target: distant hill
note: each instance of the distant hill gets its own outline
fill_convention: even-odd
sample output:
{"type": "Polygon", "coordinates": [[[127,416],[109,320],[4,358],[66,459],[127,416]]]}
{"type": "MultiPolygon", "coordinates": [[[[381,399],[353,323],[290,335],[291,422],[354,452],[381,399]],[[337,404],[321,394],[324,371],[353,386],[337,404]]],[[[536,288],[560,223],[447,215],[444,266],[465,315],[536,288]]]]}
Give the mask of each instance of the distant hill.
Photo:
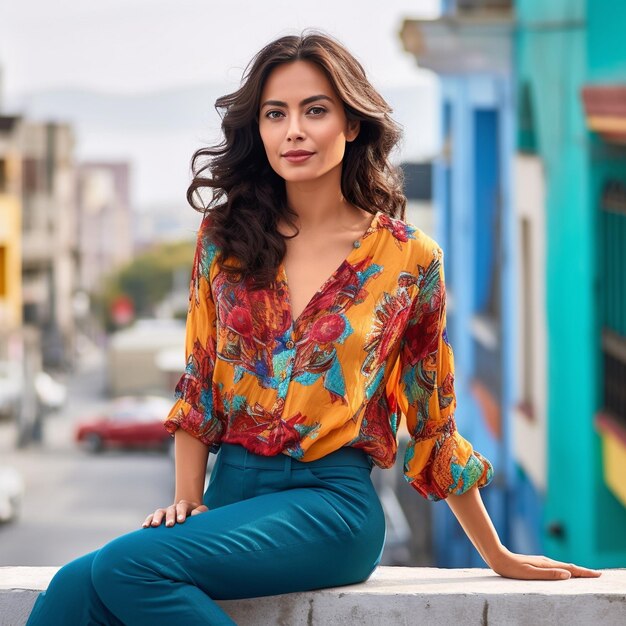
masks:
{"type": "MultiPolygon", "coordinates": [[[[187,210],[185,192],[190,180],[190,159],[194,151],[219,137],[220,119],[214,107],[217,97],[236,90],[237,84],[198,85],[134,95],[102,93],[90,90],[72,88],[48,90],[26,94],[8,103],[5,113],[20,113],[30,118],[71,123],[75,127],[77,157],[82,160],[96,159],[127,160],[132,162],[131,184],[132,204],[137,210],[148,211],[153,207],[171,206],[174,212],[187,210]]],[[[398,160],[415,161],[428,157],[432,153],[435,140],[436,108],[432,91],[427,87],[413,86],[380,90],[394,109],[394,117],[404,128],[404,140],[398,160]]]]}
{"type": "Polygon", "coordinates": [[[34,118],[74,122],[100,129],[119,130],[128,128],[137,129],[176,129],[194,127],[199,128],[207,123],[209,118],[218,119],[214,109],[214,102],[221,95],[228,92],[229,87],[209,84],[134,95],[104,93],[81,89],[62,89],[48,90],[26,94],[11,104],[16,108],[34,118]]]}

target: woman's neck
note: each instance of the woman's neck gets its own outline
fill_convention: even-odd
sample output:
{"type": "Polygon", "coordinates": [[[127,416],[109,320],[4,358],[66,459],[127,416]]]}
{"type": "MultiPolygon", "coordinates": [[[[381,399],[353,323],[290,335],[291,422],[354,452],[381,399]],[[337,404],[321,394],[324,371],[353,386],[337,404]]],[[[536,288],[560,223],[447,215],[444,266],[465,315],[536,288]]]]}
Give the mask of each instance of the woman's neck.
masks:
{"type": "Polygon", "coordinates": [[[353,222],[357,212],[344,196],[341,191],[340,180],[335,176],[325,176],[314,180],[293,182],[285,181],[287,203],[290,208],[298,214],[297,224],[301,231],[307,233],[327,230],[331,227],[353,222]]]}

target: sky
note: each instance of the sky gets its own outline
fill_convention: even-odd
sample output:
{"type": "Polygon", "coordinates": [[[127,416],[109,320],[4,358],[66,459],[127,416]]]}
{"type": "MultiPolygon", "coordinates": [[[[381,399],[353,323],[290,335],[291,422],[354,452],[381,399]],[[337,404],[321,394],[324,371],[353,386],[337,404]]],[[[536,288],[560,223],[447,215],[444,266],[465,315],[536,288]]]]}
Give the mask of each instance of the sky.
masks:
{"type": "MultiPolygon", "coordinates": [[[[159,204],[169,207],[181,205],[188,182],[189,155],[207,139],[217,138],[219,119],[207,101],[207,118],[197,119],[166,108],[164,92],[215,83],[231,92],[238,87],[246,64],[261,47],[279,36],[298,33],[305,28],[319,28],[343,42],[364,67],[371,82],[382,91],[402,86],[410,88],[401,101],[391,102],[395,118],[405,129],[401,157],[411,159],[427,158],[436,149],[436,76],[418,67],[413,57],[404,51],[398,34],[405,18],[432,19],[438,15],[439,0],[317,0],[311,3],[294,0],[228,0],[218,3],[207,0],[109,0],[100,3],[81,0],[0,0],[0,106],[9,114],[18,111],[33,119],[64,119],[64,112],[74,127],[78,160],[127,160],[132,164],[131,203],[138,211],[149,210],[159,204]],[[131,117],[125,126],[113,129],[84,122],[90,111],[75,113],[81,99],[66,91],[59,109],[44,109],[37,114],[34,102],[49,102],[49,90],[74,90],[89,90],[99,95],[114,95],[124,101],[141,96],[141,104],[153,118],[157,110],[163,116],[146,131],[131,117]]],[[[92,110],[106,120],[110,119],[104,96],[92,110]]]]}
{"type": "Polygon", "coordinates": [[[425,72],[418,69],[412,57],[404,52],[397,34],[405,17],[431,18],[437,16],[439,0],[320,0],[311,3],[294,0],[228,0],[218,3],[207,0],[109,0],[99,3],[82,0],[1,0],[0,5],[0,63],[3,67],[4,94],[7,98],[37,90],[62,87],[86,87],[107,92],[137,93],[210,81],[238,83],[244,67],[257,50],[274,38],[310,27],[321,28],[344,43],[363,64],[372,82],[378,86],[414,83],[431,79],[425,72]]]}

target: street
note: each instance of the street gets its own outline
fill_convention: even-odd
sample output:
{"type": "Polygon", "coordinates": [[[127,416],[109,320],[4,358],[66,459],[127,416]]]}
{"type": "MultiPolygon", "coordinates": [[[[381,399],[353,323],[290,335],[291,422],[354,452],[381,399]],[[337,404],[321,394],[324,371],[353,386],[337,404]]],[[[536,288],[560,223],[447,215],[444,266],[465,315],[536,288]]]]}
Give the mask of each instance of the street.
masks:
{"type": "MultiPolygon", "coordinates": [[[[15,521],[0,525],[0,565],[31,566],[60,566],[77,557],[96,549],[117,536],[140,528],[145,517],[159,507],[170,504],[174,495],[174,467],[172,458],[160,451],[107,450],[99,454],[87,453],[72,440],[76,421],[94,414],[108,401],[105,395],[105,364],[102,356],[92,349],[68,382],[68,402],[63,410],[44,417],[41,443],[33,443],[22,449],[17,448],[18,433],[14,422],[0,422],[0,465],[14,467],[21,473],[25,482],[25,495],[20,515],[15,521]]],[[[394,471],[375,470],[372,476],[384,506],[387,518],[387,541],[381,564],[408,565],[430,563],[430,506],[409,489],[402,476],[400,454],[394,471]]]]}
{"type": "Polygon", "coordinates": [[[107,399],[103,396],[104,380],[104,366],[101,356],[95,353],[87,358],[69,381],[68,400],[65,409],[44,419],[42,444],[34,443],[23,449],[16,449],[17,432],[14,423],[0,422],[0,464],[12,466],[21,472],[25,483],[25,495],[21,512],[17,520],[0,525],[0,565],[33,566],[59,566],[85,553],[96,549],[118,535],[140,528],[145,517],[157,507],[169,504],[173,498],[174,482],[173,462],[167,455],[157,451],[106,451],[99,455],[91,455],[78,448],[72,439],[75,421],[91,414],[107,399]]]}

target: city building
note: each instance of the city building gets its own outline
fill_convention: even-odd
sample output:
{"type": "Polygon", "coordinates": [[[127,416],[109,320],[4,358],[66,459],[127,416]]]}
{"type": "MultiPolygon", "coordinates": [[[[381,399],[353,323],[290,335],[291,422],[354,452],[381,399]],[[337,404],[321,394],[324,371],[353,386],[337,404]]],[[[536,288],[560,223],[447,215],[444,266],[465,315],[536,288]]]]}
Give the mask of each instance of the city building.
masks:
{"type": "Polygon", "coordinates": [[[74,138],[71,126],[65,123],[24,121],[19,149],[22,157],[22,266],[24,322],[41,330],[41,348],[44,367],[67,369],[72,366],[75,334],[73,297],[76,286],[76,259],[77,253],[75,187],[74,138]]]}
{"type": "MultiPolygon", "coordinates": [[[[517,149],[520,175],[516,181],[519,197],[528,192],[545,236],[545,294],[538,293],[531,277],[519,276],[531,299],[544,298],[547,348],[545,372],[546,422],[531,401],[517,421],[522,425],[520,443],[526,454],[518,457],[524,483],[519,502],[520,512],[544,508],[542,525],[526,527],[526,534],[558,560],[581,562],[590,567],[623,567],[626,561],[626,489],[626,301],[626,40],[623,35],[626,5],[607,1],[562,0],[551,4],[537,0],[517,0],[517,65],[518,119],[517,149]],[[545,448],[549,452],[544,463],[537,454],[545,448]]],[[[519,370],[532,373],[536,346],[528,344],[520,354],[519,370]]],[[[527,246],[535,245],[533,229],[519,235],[527,246]]],[[[535,378],[520,389],[531,400],[535,378]]],[[[521,513],[518,518],[520,528],[525,525],[521,513]]],[[[525,335],[533,333],[532,322],[525,335]]]]}
{"type": "Polygon", "coordinates": [[[0,116],[0,360],[7,360],[12,352],[16,351],[15,347],[11,348],[19,339],[22,323],[21,254],[22,238],[21,227],[21,156],[18,149],[21,119],[16,116],[0,116]]]}
{"type": "MultiPolygon", "coordinates": [[[[496,480],[482,495],[502,540],[513,550],[596,567],[620,567],[626,562],[626,343],[626,42],[619,28],[626,18],[626,7],[603,0],[591,3],[580,0],[452,1],[443,1],[441,18],[432,21],[406,20],[400,35],[421,66],[439,73],[442,87],[442,153],[434,162],[434,198],[437,240],[444,246],[450,333],[457,364],[458,428],[496,465],[496,480]]],[[[436,564],[446,566],[481,565],[481,561],[446,508],[435,509],[436,564]]]]}
{"type": "Polygon", "coordinates": [[[130,165],[126,162],[82,162],[77,169],[77,215],[76,224],[77,230],[78,268],[77,287],[87,293],[100,289],[102,278],[133,258],[133,238],[129,188],[130,178],[130,165]]]}
{"type": "MultiPolygon", "coordinates": [[[[514,400],[515,323],[513,246],[514,228],[511,171],[514,132],[513,83],[513,15],[511,1],[447,1],[442,2],[442,15],[436,20],[406,19],[399,34],[405,49],[414,55],[419,66],[436,72],[440,79],[441,107],[441,151],[433,161],[433,203],[435,207],[434,237],[443,248],[447,293],[447,329],[455,354],[456,419],[459,432],[494,464],[495,478],[481,495],[502,541],[511,546],[509,509],[516,487],[510,425],[507,415],[514,400]]],[[[484,563],[445,503],[434,503],[433,526],[436,565],[446,567],[482,567],[484,563]]]]}

